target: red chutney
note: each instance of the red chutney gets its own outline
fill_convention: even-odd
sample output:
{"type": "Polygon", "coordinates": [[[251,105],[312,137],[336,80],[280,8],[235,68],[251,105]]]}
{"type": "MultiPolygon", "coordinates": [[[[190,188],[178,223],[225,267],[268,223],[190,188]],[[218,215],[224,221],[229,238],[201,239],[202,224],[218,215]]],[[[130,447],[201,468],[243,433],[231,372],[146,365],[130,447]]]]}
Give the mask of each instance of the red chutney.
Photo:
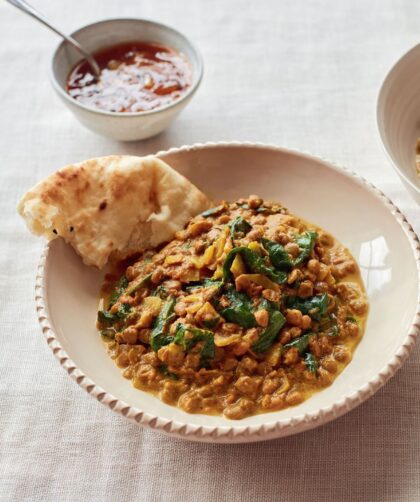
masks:
{"type": "Polygon", "coordinates": [[[68,76],[66,89],[70,96],[85,105],[112,112],[139,112],[151,110],[168,105],[180,98],[191,85],[192,77],[191,66],[186,58],[172,48],[154,43],[136,42],[130,42],[106,48],[93,54],[101,69],[101,76],[96,80],[88,63],[83,61],[74,67],[68,76]]]}

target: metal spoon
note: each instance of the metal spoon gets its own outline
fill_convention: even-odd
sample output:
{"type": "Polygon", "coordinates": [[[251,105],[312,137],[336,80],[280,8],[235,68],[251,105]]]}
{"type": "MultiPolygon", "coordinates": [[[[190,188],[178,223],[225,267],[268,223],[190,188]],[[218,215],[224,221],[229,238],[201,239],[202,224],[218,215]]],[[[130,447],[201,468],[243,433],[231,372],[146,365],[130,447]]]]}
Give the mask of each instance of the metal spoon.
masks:
{"type": "Polygon", "coordinates": [[[53,26],[37,11],[24,0],[6,0],[7,2],[21,10],[27,14],[33,17],[53,31],[60,36],[67,42],[73,46],[79,53],[81,53],[88,63],[93,71],[96,77],[100,76],[101,72],[100,68],[97,62],[92,55],[88,52],[73,38],[65,34],[58,29],[53,26]]]}

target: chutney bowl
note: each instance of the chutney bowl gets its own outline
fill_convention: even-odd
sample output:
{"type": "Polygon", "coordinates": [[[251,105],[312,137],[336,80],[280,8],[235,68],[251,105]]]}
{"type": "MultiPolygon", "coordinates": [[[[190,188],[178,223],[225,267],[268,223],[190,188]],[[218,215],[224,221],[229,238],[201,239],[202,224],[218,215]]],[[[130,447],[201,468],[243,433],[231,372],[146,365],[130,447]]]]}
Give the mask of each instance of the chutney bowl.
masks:
{"type": "Polygon", "coordinates": [[[66,83],[69,74],[76,64],[83,59],[77,51],[64,41],[60,43],[53,54],[50,73],[50,81],[59,98],[82,124],[89,129],[101,135],[120,141],[133,141],[145,139],[158,134],[167,128],[191,100],[200,85],[203,74],[203,62],[199,51],[189,39],[175,29],[160,23],[143,19],[124,18],[104,20],[83,27],[70,34],[88,51],[92,53],[104,48],[123,43],[137,41],[156,43],[171,47],[185,56],[191,65],[192,75],[192,84],[177,100],[169,104],[149,111],[133,112],[112,112],[88,106],[70,96],[66,90],[66,83]]]}

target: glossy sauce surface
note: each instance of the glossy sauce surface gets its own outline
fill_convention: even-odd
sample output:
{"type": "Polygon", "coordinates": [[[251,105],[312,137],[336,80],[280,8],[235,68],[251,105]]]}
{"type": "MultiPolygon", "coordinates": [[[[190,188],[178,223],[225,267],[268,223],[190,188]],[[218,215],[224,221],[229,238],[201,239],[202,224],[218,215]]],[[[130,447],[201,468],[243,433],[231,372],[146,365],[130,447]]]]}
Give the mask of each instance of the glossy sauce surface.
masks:
{"type": "Polygon", "coordinates": [[[148,111],[165,106],[179,99],[191,85],[192,79],[191,67],[185,56],[166,46],[153,43],[137,42],[132,42],[106,48],[93,55],[102,69],[100,78],[96,80],[88,64],[84,61],[75,66],[68,76],[66,89],[69,95],[85,105],[111,112],[137,112],[148,111]]]}

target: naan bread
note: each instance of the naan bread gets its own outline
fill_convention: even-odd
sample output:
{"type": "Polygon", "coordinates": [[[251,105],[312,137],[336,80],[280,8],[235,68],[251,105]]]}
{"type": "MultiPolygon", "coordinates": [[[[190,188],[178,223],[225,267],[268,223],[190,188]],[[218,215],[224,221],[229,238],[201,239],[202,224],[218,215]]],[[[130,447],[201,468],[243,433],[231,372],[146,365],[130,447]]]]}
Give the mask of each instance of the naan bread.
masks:
{"type": "Polygon", "coordinates": [[[141,250],[156,246],[171,239],[176,231],[182,229],[189,219],[211,206],[209,199],[189,181],[162,161],[154,157],[116,156],[106,156],[68,166],[50,175],[26,193],[18,203],[18,210],[31,231],[50,240],[60,236],[76,250],[85,264],[103,268],[111,256],[124,257],[141,250]]]}

